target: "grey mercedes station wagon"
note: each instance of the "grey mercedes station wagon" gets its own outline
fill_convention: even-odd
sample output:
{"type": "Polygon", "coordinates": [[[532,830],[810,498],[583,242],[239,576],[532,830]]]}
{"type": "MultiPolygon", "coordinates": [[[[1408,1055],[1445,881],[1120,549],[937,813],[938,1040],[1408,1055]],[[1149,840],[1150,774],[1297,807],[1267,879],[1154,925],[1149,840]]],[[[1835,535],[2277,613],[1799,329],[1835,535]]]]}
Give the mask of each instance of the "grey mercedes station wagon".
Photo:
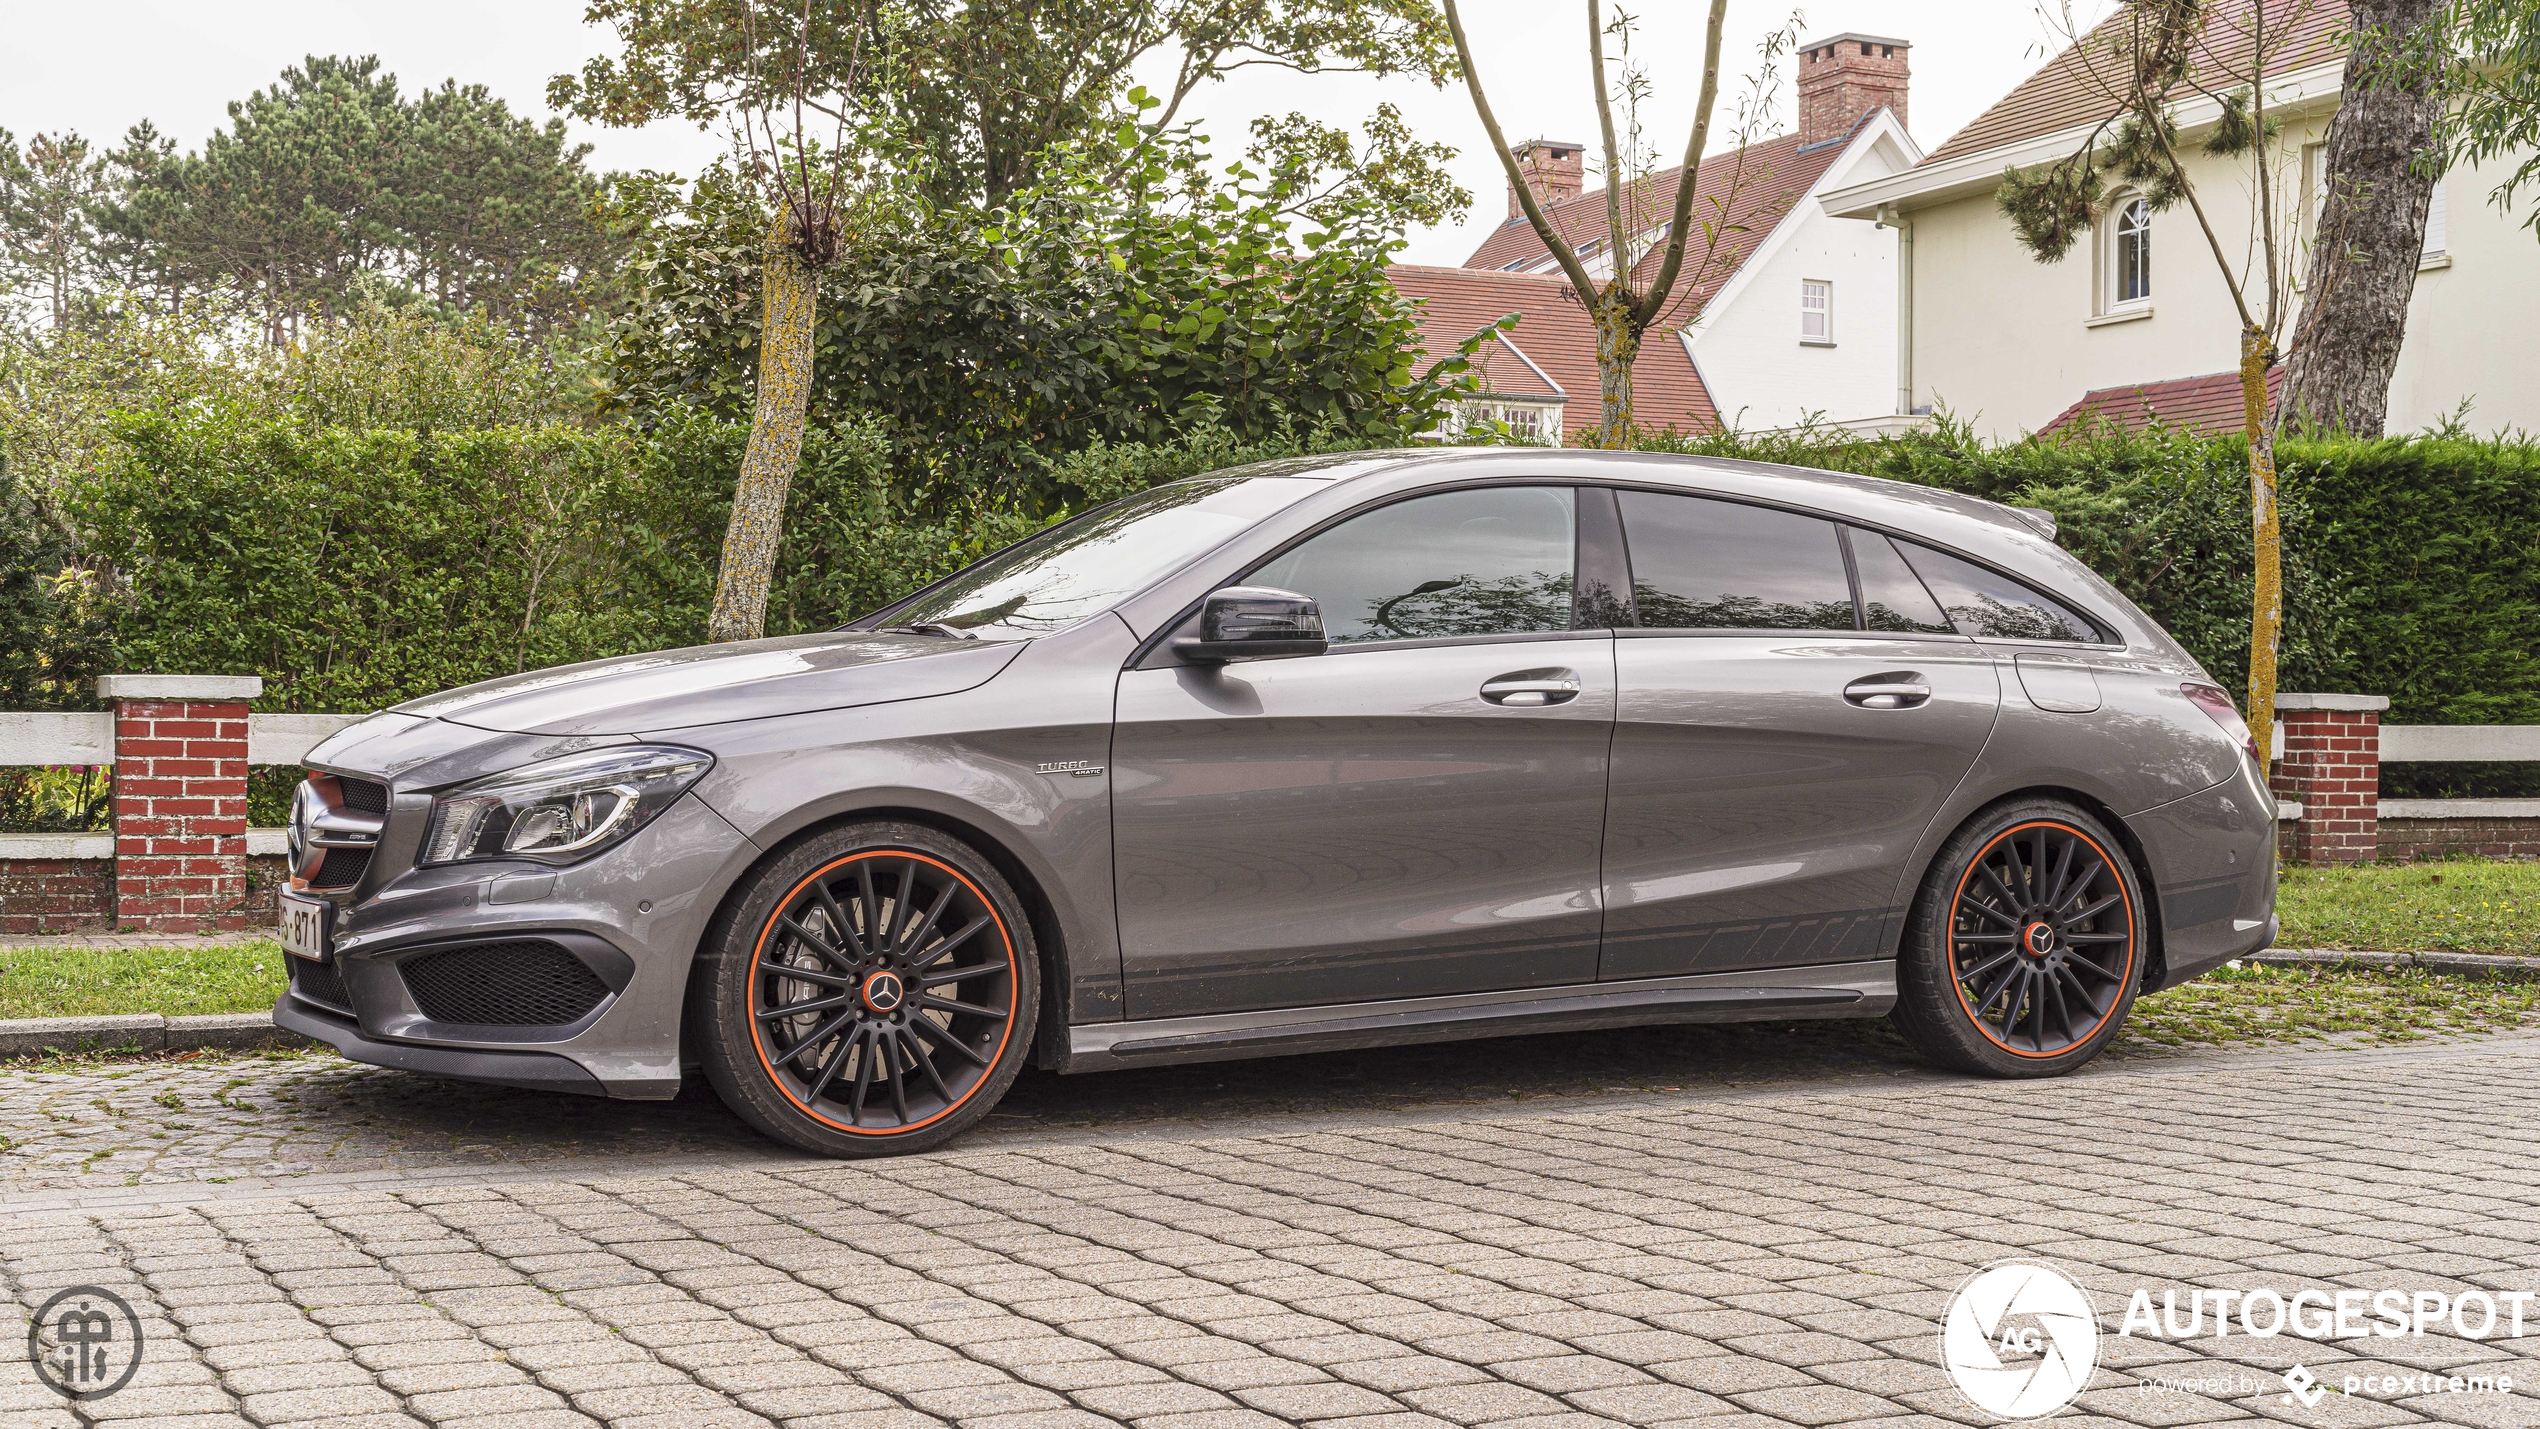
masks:
{"type": "Polygon", "coordinates": [[[1888,1015],[1934,1061],[1991,1076],[2051,1076],[2087,1062],[2116,1034],[2134,999],[2264,945],[2274,932],[2274,805],[2231,697],[2146,616],[2055,544],[2047,517],[1908,484],[1726,461],[1562,451],[1440,451],[1257,464],[1162,486],[1072,518],[840,630],[599,661],[472,685],[370,717],[317,747],[294,811],[283,927],[292,975],[275,1020],[365,1062],[515,1086],[667,1099],[696,1065],[735,1112],[777,1140],[837,1156],[927,1148],[982,1118],[1028,1062],[1066,1072],[1636,1024],[1888,1015]]]}

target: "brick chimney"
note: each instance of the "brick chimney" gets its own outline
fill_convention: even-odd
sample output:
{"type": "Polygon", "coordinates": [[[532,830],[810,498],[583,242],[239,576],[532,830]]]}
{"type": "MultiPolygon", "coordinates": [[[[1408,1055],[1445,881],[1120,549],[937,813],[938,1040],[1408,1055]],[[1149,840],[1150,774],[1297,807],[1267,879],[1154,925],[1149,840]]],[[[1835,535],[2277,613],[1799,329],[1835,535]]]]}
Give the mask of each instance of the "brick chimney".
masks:
{"type": "Polygon", "coordinates": [[[1840,140],[1849,135],[1861,117],[1881,107],[1892,108],[1900,124],[1907,118],[1908,41],[1848,32],[1806,44],[1798,54],[1798,137],[1803,147],[1840,140]]]}
{"type": "MultiPolygon", "coordinates": [[[[1539,204],[1547,208],[1578,196],[1582,190],[1584,171],[1583,145],[1576,142],[1536,139],[1517,146],[1515,156],[1539,204]]],[[[1512,219],[1520,217],[1522,210],[1516,191],[1512,187],[1508,196],[1508,216],[1512,219]]]]}

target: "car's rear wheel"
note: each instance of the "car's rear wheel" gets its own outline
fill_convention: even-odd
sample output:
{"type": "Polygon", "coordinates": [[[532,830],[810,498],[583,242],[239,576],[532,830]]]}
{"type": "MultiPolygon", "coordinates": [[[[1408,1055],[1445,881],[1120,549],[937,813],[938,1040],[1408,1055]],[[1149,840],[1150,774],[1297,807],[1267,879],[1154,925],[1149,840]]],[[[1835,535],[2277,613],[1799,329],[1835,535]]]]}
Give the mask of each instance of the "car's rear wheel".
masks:
{"type": "Polygon", "coordinates": [[[2144,905],[2133,867],[2110,832],[2088,812],[2060,800],[2034,799],[1991,809],[1952,836],[1935,860],[1915,903],[1898,962],[1899,997],[1892,1019],[1909,1041],[1936,1063],[2004,1078],[2054,1076],[2093,1059],[2119,1031],[2140,986],[2145,945],[2144,905]]]}
{"type": "Polygon", "coordinates": [[[1008,1088],[1027,1058],[1037,1009],[1037,960],[1028,923],[1012,889],[991,863],[963,842],[924,826],[877,821],[813,835],[749,877],[717,921],[697,972],[694,1014],[702,1020],[701,1054],[709,1080],[728,1106],[771,1138],[839,1157],[890,1154],[939,1146],[983,1118],[1008,1088]]]}

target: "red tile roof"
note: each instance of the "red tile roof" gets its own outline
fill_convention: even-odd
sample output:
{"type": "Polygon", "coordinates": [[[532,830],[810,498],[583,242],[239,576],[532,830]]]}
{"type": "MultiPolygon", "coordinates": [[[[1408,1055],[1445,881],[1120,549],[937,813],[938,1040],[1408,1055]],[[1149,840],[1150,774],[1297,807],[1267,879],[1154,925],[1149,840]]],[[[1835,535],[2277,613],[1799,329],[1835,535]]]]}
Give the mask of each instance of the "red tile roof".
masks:
{"type": "MultiPolygon", "coordinates": [[[[1474,332],[1513,312],[1521,317],[1504,341],[1486,342],[1479,355],[1485,391],[1515,398],[1565,394],[1564,433],[1590,431],[1599,419],[1600,386],[1593,326],[1566,278],[1454,268],[1402,265],[1387,270],[1397,289],[1421,304],[1422,335],[1428,364],[1450,355],[1474,332]]],[[[1654,328],[1645,337],[1633,370],[1636,421],[1648,428],[1693,433],[1717,429],[1718,411],[1675,332],[1654,328]]]]}
{"type": "MultiPolygon", "coordinates": [[[[2054,434],[2089,417],[2130,431],[2142,431],[2155,424],[2191,430],[2201,435],[2218,435],[2245,430],[2245,405],[2238,371],[2225,372],[2136,385],[2112,387],[2089,392],[2042,428],[2040,434],[2054,434]]],[[[2268,371],[2270,401],[2279,396],[2285,370],[2280,366],[2268,371]]]]}
{"type": "MultiPolygon", "coordinates": [[[[1793,134],[1704,160],[1698,171],[1690,236],[1678,286],[1659,327],[1679,327],[1696,315],[1844,151],[1851,137],[1803,149],[1793,134]],[[1711,230],[1720,233],[1718,253],[1704,266],[1711,230]]],[[[1464,263],[1466,269],[1503,270],[1513,263],[1533,264],[1549,257],[1549,249],[1521,215],[1495,228],[1464,263]]],[[[1552,206],[1545,215],[1574,247],[1608,237],[1607,200],[1602,185],[1592,179],[1580,197],[1552,206]]],[[[1681,167],[1665,169],[1626,191],[1627,226],[1637,232],[1650,231],[1670,218],[1681,167]]],[[[1635,277],[1646,281],[1663,261],[1664,243],[1657,243],[1634,266],[1635,277]]]]}
{"type": "MultiPolygon", "coordinates": [[[[1927,165],[2054,133],[2110,116],[2120,108],[2114,97],[2123,73],[2114,43],[2126,33],[2131,7],[2122,6],[2093,31],[2029,77],[1929,155],[1927,165]]],[[[2268,32],[2269,75],[2281,75],[2340,57],[2340,32],[2352,23],[2348,5],[2327,0],[2262,0],[2268,32]]],[[[2246,78],[2255,41],[2249,21],[2257,12],[2244,0],[2210,6],[2205,32],[2198,43],[2190,82],[2212,89],[2227,86],[2235,74],[2246,78]]]]}

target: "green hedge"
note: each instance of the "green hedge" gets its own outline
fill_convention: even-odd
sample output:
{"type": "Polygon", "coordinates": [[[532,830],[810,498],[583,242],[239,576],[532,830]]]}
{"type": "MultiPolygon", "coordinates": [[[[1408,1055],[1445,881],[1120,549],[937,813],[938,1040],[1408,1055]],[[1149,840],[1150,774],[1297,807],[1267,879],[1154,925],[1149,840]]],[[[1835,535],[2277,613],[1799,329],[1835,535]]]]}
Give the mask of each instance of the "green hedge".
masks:
{"type": "MultiPolygon", "coordinates": [[[[264,675],[267,709],[366,709],[478,678],[700,640],[744,427],[696,416],[650,430],[528,426],[461,431],[349,431],[217,410],[122,420],[117,452],[60,500],[88,579],[48,585],[61,598],[38,616],[40,581],[0,579],[14,614],[0,641],[0,671],[48,667],[65,701],[77,666],[264,675]]],[[[2283,446],[2289,625],[2283,688],[2387,694],[2395,723],[2540,723],[2540,447],[2437,435],[2370,442],[2292,441],[2283,446]]],[[[2055,511],[2065,543],[2146,609],[2235,690],[2244,682],[2251,556],[2242,447],[2237,438],[2099,434],[1989,448],[1947,424],[1938,431],[1867,443],[1815,435],[1652,444],[1875,474],[2055,511]]],[[[792,495],[768,629],[778,633],[830,627],[1027,533],[1044,517],[990,508],[919,516],[924,460],[893,448],[869,424],[814,430],[792,495]]],[[[1218,465],[1335,446],[1328,433],[1243,444],[1205,420],[1167,445],[1090,447],[1051,469],[1078,505],[1218,465]]],[[[17,562],[57,560],[59,542],[47,537],[17,562]]]]}
{"type": "MultiPolygon", "coordinates": [[[[445,432],[319,428],[271,416],[215,412],[124,418],[115,458],[72,486],[66,510],[94,579],[91,606],[112,635],[85,663],[131,670],[262,674],[268,685],[260,709],[325,711],[375,708],[462,683],[570,662],[701,642],[746,425],[694,415],[647,432],[548,425],[445,432]]],[[[930,520],[912,516],[903,459],[866,423],[810,431],[790,499],[767,625],[771,635],[830,628],[1029,533],[1048,519],[989,507],[930,520]]],[[[1204,420],[1166,446],[1092,446],[1054,464],[1056,476],[1090,502],[1218,466],[1333,446],[1310,436],[1243,444],[1204,420]]],[[[53,638],[31,619],[0,634],[0,671],[18,650],[53,638]]],[[[53,687],[67,701],[81,693],[67,677],[53,687]]]]}

